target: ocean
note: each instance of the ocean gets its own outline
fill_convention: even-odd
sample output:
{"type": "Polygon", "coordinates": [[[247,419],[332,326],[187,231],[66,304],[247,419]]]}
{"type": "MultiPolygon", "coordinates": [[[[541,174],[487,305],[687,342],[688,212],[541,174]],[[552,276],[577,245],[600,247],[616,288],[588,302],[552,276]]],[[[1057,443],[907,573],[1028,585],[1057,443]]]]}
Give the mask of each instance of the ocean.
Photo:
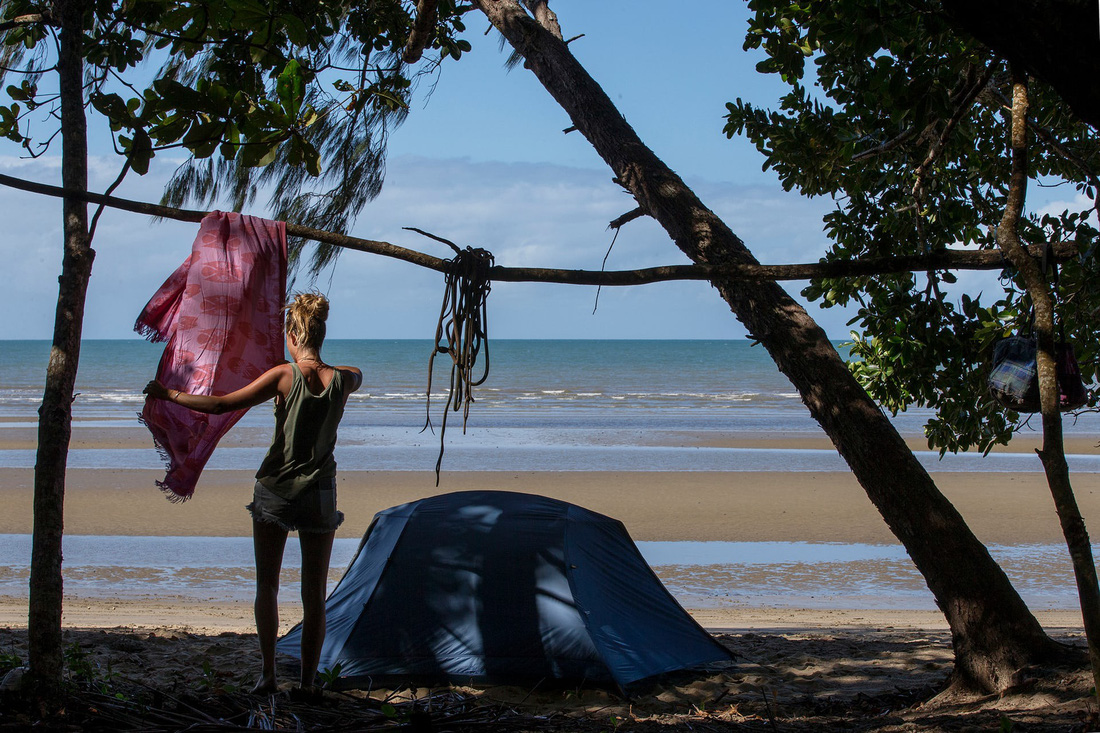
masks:
{"type": "MultiPolygon", "coordinates": [[[[475,392],[465,433],[460,412],[449,415],[443,471],[847,471],[844,462],[831,450],[721,447],[721,439],[766,436],[792,438],[824,436],[787,380],[779,373],[763,348],[746,341],[591,341],[508,340],[490,342],[488,378],[475,392]]],[[[641,551],[680,602],[687,607],[766,606],[893,608],[935,608],[932,598],[900,546],[784,542],[756,543],[642,542],[641,551]]],[[[331,340],[324,346],[326,361],[361,366],[365,376],[364,388],[350,399],[340,431],[337,461],[346,470],[427,471],[436,464],[450,364],[446,355],[437,356],[430,412],[425,407],[430,341],[331,340]],[[429,413],[434,429],[423,430],[429,413]]],[[[84,595],[149,593],[244,601],[249,591],[251,558],[248,538],[66,537],[67,591],[84,595]],[[193,552],[160,554],[161,544],[193,543],[193,552]],[[158,558],[151,566],[119,558],[158,558]]],[[[83,343],[73,416],[82,427],[136,427],[143,386],[155,373],[162,346],[137,339],[83,343]]],[[[49,350],[46,341],[0,341],[0,432],[35,426],[49,350]]],[[[991,548],[1034,608],[1074,608],[1076,600],[1064,546],[1023,545],[991,548]]],[[[270,407],[255,408],[234,428],[249,438],[219,447],[208,465],[209,472],[258,465],[271,429],[270,407]]],[[[941,458],[933,451],[918,451],[918,458],[932,471],[1040,472],[1040,462],[1030,453],[963,454],[941,458]]],[[[161,462],[151,445],[146,448],[83,448],[70,452],[69,465],[75,468],[161,468],[161,462]]],[[[0,535],[0,595],[15,595],[27,584],[28,535],[0,535]]],[[[892,419],[904,436],[920,436],[928,411],[915,409],[892,419]]],[[[0,450],[0,468],[32,468],[34,450],[0,450]]],[[[1068,435],[1100,435],[1100,416],[1090,415],[1066,426],[1068,435]]],[[[1070,455],[1071,471],[1100,473],[1100,455],[1070,455]]],[[[333,568],[350,559],[356,540],[338,540],[333,568]]],[[[288,544],[287,568],[296,566],[294,543],[288,544]]]]}
{"type": "MultiPolygon", "coordinates": [[[[771,435],[787,438],[824,436],[789,383],[762,348],[747,341],[603,341],[505,340],[490,342],[488,378],[475,391],[464,435],[460,413],[449,412],[444,471],[486,470],[844,471],[848,468],[834,451],[714,447],[705,439],[771,435]]],[[[450,364],[445,354],[436,358],[430,411],[426,406],[430,341],[333,340],[324,345],[327,362],[360,366],[365,373],[364,387],[350,398],[341,429],[336,461],[346,470],[424,470],[436,464],[450,364]]],[[[140,389],[154,376],[162,345],[136,340],[84,342],[72,415],[85,426],[132,426],[144,400],[140,389]]],[[[0,429],[35,425],[49,351],[46,341],[1,341],[0,350],[0,429]]],[[[918,451],[918,457],[931,471],[1042,471],[1034,455],[1016,453],[939,455],[933,451],[918,451]]],[[[72,468],[130,467],[155,469],[161,463],[151,446],[146,450],[118,449],[73,450],[69,458],[72,468]]],[[[220,447],[208,465],[210,471],[259,464],[264,448],[220,447]]],[[[892,419],[904,436],[920,436],[929,411],[915,408],[892,419]]],[[[235,429],[270,434],[269,407],[252,409],[235,429]]],[[[25,468],[34,466],[33,450],[0,451],[0,467],[25,468]]],[[[1100,434],[1100,415],[1087,415],[1066,427],[1067,434],[1100,434]]],[[[1100,455],[1072,455],[1071,471],[1100,472],[1100,455]]]]}

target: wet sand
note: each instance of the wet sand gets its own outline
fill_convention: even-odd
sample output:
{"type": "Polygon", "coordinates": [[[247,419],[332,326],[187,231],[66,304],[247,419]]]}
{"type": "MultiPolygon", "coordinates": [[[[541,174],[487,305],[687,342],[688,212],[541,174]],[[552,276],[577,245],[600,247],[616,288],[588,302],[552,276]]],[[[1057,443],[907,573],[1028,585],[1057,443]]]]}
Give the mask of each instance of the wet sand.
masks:
{"type": "MultiPolygon", "coordinates": [[[[478,489],[521,491],[562,499],[620,519],[636,541],[813,542],[896,544],[896,540],[851,474],[838,472],[444,472],[437,488],[433,472],[342,471],[339,476],[339,503],[347,518],[337,537],[360,538],[376,511],[442,492],[478,489]]],[[[155,486],[158,470],[120,469],[70,469],[67,475],[65,529],[68,535],[169,536],[249,536],[252,522],[244,507],[251,498],[253,470],[205,472],[190,502],[170,503],[155,486]]],[[[947,473],[933,474],[936,482],[982,541],[990,545],[1062,544],[1063,539],[1043,473],[947,473]]],[[[251,605],[190,598],[163,598],[150,594],[149,598],[72,598],[66,605],[66,624],[92,627],[182,625],[200,629],[244,631],[251,627],[251,605]]],[[[810,610],[734,608],[696,610],[703,625],[716,629],[847,627],[944,628],[943,616],[933,611],[810,610]]],[[[0,468],[0,534],[30,534],[32,526],[33,469],[0,468]]],[[[828,449],[828,439],[814,436],[742,435],[715,439],[713,435],[684,432],[672,438],[685,445],[717,445],[749,448],[828,449]]],[[[148,447],[148,436],[140,426],[98,427],[74,424],[72,449],[148,447]]],[[[1088,526],[1100,524],[1100,473],[1073,476],[1078,501],[1088,526]]],[[[0,450],[34,448],[34,427],[6,427],[0,440],[0,450]]],[[[0,624],[25,625],[26,597],[0,597],[0,624]]],[[[227,435],[224,445],[252,445],[264,440],[266,431],[242,428],[227,435]]],[[[1053,611],[1043,613],[1043,623],[1055,627],[1079,627],[1077,612],[1053,611]]],[[[1097,453],[1095,438],[1074,436],[1066,445],[1070,452],[1097,453]]],[[[1016,440],[1006,450],[1025,452],[1035,449],[1033,439],[1016,440]]],[[[290,588],[284,597],[287,619],[299,614],[290,588]]]]}

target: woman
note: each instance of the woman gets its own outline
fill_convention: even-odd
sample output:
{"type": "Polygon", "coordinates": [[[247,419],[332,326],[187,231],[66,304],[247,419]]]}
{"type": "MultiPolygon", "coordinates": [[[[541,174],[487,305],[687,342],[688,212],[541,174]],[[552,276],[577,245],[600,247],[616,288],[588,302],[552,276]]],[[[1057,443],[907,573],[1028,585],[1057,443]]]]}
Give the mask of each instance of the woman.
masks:
{"type": "Polygon", "coordinates": [[[286,347],[292,361],[272,368],[243,389],[224,396],[195,395],[166,389],[158,380],[151,381],[144,390],[150,399],[166,399],[192,410],[214,414],[249,408],[274,398],[276,426],[273,442],[256,476],[253,502],[247,506],[252,515],[257,577],[255,615],[263,666],[253,693],[262,694],[277,691],[275,649],[278,626],[278,585],[287,531],[298,530],[302,557],[302,593],[303,609],[300,683],[302,692],[312,693],[326,628],[324,606],[329,562],[335,531],[344,518],[336,508],[334,449],[338,427],[348,396],[362,385],[362,373],[357,367],[331,366],[322,361],[320,353],[325,334],[329,303],[323,295],[303,292],[286,309],[286,347]]]}

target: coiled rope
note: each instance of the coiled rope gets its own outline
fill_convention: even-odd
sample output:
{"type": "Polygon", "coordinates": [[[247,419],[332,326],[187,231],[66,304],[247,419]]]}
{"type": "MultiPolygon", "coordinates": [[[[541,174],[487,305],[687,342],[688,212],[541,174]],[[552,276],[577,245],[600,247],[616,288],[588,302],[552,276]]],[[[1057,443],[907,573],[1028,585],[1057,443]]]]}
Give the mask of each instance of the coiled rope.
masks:
{"type": "Polygon", "coordinates": [[[432,389],[434,361],[437,354],[448,354],[452,361],[448,398],[444,409],[440,433],[440,450],[435,469],[437,487],[445,448],[445,435],[448,413],[461,409],[463,413],[463,433],[465,433],[470,406],[474,401],[472,388],[485,382],[489,372],[489,355],[487,331],[487,297],[492,285],[487,275],[494,262],[493,254],[484,249],[467,247],[464,251],[451,242],[423,233],[451,246],[457,255],[447,262],[448,268],[445,274],[445,289],[432,353],[429,359],[425,430],[434,431],[431,420],[430,404],[432,389]],[[478,356],[484,346],[484,366],[481,376],[475,380],[473,375],[478,356]]]}

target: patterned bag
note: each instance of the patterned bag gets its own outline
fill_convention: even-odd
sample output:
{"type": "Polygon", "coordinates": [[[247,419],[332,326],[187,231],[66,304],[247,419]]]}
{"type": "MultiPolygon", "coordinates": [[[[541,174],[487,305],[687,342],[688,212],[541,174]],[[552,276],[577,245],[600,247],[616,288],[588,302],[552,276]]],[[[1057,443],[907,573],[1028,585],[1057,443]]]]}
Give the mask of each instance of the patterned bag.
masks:
{"type": "MultiPolygon", "coordinates": [[[[1017,412],[1040,413],[1040,404],[1036,354],[1037,350],[1036,340],[1030,337],[1012,336],[997,342],[994,347],[993,366],[988,381],[991,392],[998,401],[1017,412]]],[[[1055,344],[1055,362],[1059,393],[1059,410],[1072,411],[1085,405],[1089,398],[1071,345],[1061,341],[1055,344]]]]}
{"type": "Polygon", "coordinates": [[[990,390],[995,398],[1005,406],[1018,412],[1036,412],[1040,410],[1036,355],[1037,348],[1035,339],[1021,336],[1011,336],[995,342],[993,354],[993,365],[988,381],[990,390]]]}

